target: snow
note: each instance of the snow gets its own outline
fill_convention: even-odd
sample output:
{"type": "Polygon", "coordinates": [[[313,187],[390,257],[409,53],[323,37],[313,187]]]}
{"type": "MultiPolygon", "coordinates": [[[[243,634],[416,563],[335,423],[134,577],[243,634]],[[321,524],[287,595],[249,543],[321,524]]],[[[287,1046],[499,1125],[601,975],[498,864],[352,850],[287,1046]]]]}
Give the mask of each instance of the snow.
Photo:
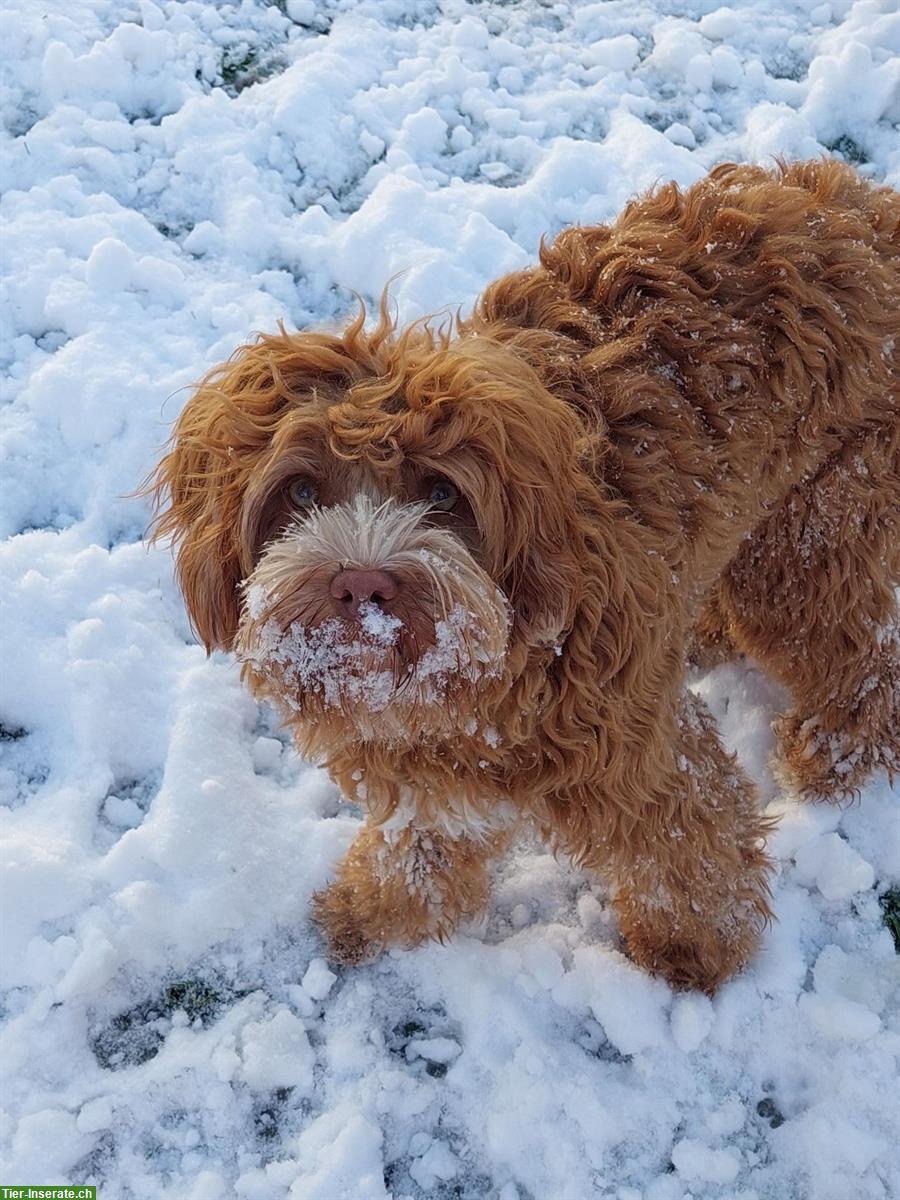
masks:
{"type": "Polygon", "coordinates": [[[830,1038],[841,1038],[853,1041],[869,1039],[879,1032],[881,1023],[877,1015],[858,1002],[837,997],[826,997],[807,993],[800,997],[800,1011],[821,1032],[830,1038]]]}
{"type": "Polygon", "coordinates": [[[868,890],[874,885],[874,870],[838,833],[829,833],[801,846],[795,854],[796,874],[803,883],[814,883],[826,900],[837,900],[846,899],[859,892],[868,890]]]}
{"type": "MultiPolygon", "coordinates": [[[[456,674],[475,679],[500,669],[480,646],[486,639],[471,614],[456,604],[443,619],[435,622],[435,641],[417,661],[410,677],[398,677],[393,652],[402,630],[402,620],[381,611],[377,605],[367,602],[360,605],[359,638],[349,638],[346,623],[335,617],[308,629],[299,619],[283,630],[273,621],[266,621],[250,644],[241,650],[241,657],[261,674],[269,674],[285,683],[291,703],[302,709],[302,700],[294,700],[294,692],[311,692],[320,695],[327,706],[338,707],[344,702],[361,703],[373,712],[381,711],[397,698],[411,678],[418,694],[430,702],[439,701],[446,695],[448,684],[456,674]]],[[[264,616],[268,599],[255,584],[248,591],[247,608],[253,616],[264,616]]]]}
{"type": "Polygon", "coordinates": [[[712,1005],[707,997],[697,994],[678,995],[672,1002],[671,1017],[672,1036],[677,1046],[686,1054],[695,1050],[704,1042],[714,1023],[715,1015],[712,1005]]]}
{"type": "Polygon", "coordinates": [[[301,985],[305,992],[314,1000],[325,1000],[337,978],[337,975],[329,970],[325,960],[321,958],[313,958],[302,978],[301,985]]]}
{"type": "Polygon", "coordinates": [[[141,546],[148,507],[134,497],[192,383],[258,329],[326,324],[353,309],[352,288],[373,302],[388,279],[401,318],[468,305],[489,279],[534,260],[540,236],[566,224],[610,219],[633,192],[664,178],[690,183],[717,160],[842,154],[871,176],[900,186],[900,13],[894,0],[682,0],[470,2],[463,0],[130,0],[6,2],[2,75],[3,285],[0,561],[3,578],[0,717],[2,980],[0,1178],[99,1183],[103,1199],[422,1200],[427,1197],[597,1200],[884,1200],[900,1194],[900,970],[878,897],[900,882],[900,804],[882,776],[847,810],[801,805],[770,773],[771,719],[784,697],[748,663],[721,667],[695,683],[781,823],[774,839],[776,922],[754,964],[713,998],[677,995],[624,958],[606,888],[525,839],[497,867],[491,910],[444,946],[389,954],[365,969],[330,968],[308,903],[354,836],[360,817],[320,771],[298,760],[272,715],[249,700],[235,663],[194,644],[166,549],[141,546]]]}
{"type": "Polygon", "coordinates": [[[241,1076],[251,1090],[268,1093],[280,1088],[290,1089],[299,1097],[311,1089],[315,1055],[310,1045],[304,1023],[286,1007],[265,1020],[247,1025],[242,1032],[241,1076]]]}
{"type": "Polygon", "coordinates": [[[683,1139],[675,1144],[672,1153],[673,1164],[681,1177],[690,1182],[731,1183],[736,1179],[740,1169],[740,1155],[731,1148],[715,1149],[693,1139],[683,1139]]]}
{"type": "Polygon", "coordinates": [[[408,1060],[419,1057],[438,1063],[450,1063],[460,1052],[460,1046],[450,1038],[434,1038],[432,1039],[414,1039],[407,1044],[405,1053],[408,1060]]]}

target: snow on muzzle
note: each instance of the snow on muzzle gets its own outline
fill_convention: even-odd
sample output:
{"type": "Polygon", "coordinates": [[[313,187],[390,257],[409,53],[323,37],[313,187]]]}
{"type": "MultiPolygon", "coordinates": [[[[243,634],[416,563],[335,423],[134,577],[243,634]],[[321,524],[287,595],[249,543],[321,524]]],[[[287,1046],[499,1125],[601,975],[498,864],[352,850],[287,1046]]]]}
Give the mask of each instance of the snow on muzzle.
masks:
{"type": "Polygon", "coordinates": [[[507,600],[452,532],[427,526],[428,504],[379,504],[362,495],[350,503],[313,511],[268,546],[244,586],[244,602],[235,650],[261,688],[302,719],[342,713],[371,735],[371,716],[390,709],[417,710],[417,719],[424,719],[428,710],[461,702],[466,692],[503,671],[509,631],[507,600]],[[355,570],[384,572],[396,586],[395,595],[362,601],[353,617],[335,598],[331,584],[341,573],[355,570]]]}

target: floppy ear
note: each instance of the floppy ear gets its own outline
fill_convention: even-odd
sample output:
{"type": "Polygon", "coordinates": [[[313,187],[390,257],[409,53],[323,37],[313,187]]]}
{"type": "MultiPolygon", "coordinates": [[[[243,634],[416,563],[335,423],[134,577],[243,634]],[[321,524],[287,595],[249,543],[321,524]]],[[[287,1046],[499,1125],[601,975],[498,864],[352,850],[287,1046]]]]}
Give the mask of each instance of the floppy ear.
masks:
{"type": "Polygon", "coordinates": [[[155,513],[150,533],[151,541],[169,537],[176,550],[176,573],[193,627],[208,651],[230,648],[237,629],[239,614],[238,588],[243,575],[239,542],[240,508],[246,472],[241,466],[241,457],[226,433],[234,397],[248,382],[248,360],[256,348],[244,346],[231,361],[207,376],[181,412],[169,443],[169,449],[144,487],[154,498],[155,513]]]}
{"type": "Polygon", "coordinates": [[[340,335],[312,333],[260,335],[255,343],[241,346],[226,363],[214,369],[201,383],[178,418],[168,450],[142,490],[154,498],[155,510],[150,539],[170,538],[177,552],[177,575],[193,625],[208,651],[232,647],[240,616],[240,583],[253,569],[255,549],[244,511],[246,497],[251,495],[262,464],[270,453],[278,453],[307,417],[312,423],[321,402],[336,400],[349,385],[374,370],[375,357],[392,328],[385,301],[375,330],[364,332],[365,308],[340,335]]]}
{"type": "Polygon", "coordinates": [[[580,445],[586,434],[577,408],[547,388],[526,355],[492,337],[469,336],[465,331],[459,340],[436,347],[404,389],[410,409],[431,409],[435,416],[427,439],[431,466],[454,481],[470,502],[479,529],[484,566],[510,602],[516,634],[527,645],[553,645],[569,626],[580,601],[584,571],[579,559],[578,523],[585,476],[580,464],[580,445]]]}
{"type": "Polygon", "coordinates": [[[519,480],[512,492],[506,528],[510,543],[519,547],[518,556],[501,585],[510,602],[521,638],[529,645],[555,649],[561,679],[568,681],[566,702],[570,718],[586,730],[595,724],[603,687],[624,670],[654,675],[673,652],[661,642],[659,613],[666,600],[666,569],[664,558],[648,556],[638,526],[626,503],[608,492],[604,484],[592,478],[595,460],[603,456],[602,437],[579,436],[568,421],[553,440],[552,431],[535,418],[530,427],[538,439],[528,489],[523,491],[519,480]],[[655,645],[657,653],[641,654],[643,644],[655,645]],[[535,468],[544,474],[540,486],[534,476],[535,468]]]}
{"type": "Polygon", "coordinates": [[[338,339],[315,335],[287,335],[282,328],[280,335],[260,335],[258,342],[240,347],[229,360],[206,375],[177,420],[168,450],[143,490],[154,497],[155,511],[150,540],[169,537],[176,549],[176,573],[193,626],[208,651],[232,647],[240,616],[240,582],[252,571],[254,546],[245,544],[241,510],[255,470],[270,448],[276,430],[288,409],[296,409],[316,391],[316,377],[327,379],[329,372],[341,358],[338,339]]]}
{"type": "MultiPolygon", "coordinates": [[[[546,426],[547,412],[528,426],[526,446],[509,446],[513,458],[505,522],[507,559],[503,576],[503,588],[508,597],[521,633],[533,644],[553,645],[563,639],[583,598],[585,546],[579,523],[580,510],[576,444],[568,421],[554,428],[546,426]]],[[[525,429],[510,432],[511,439],[519,440],[525,429]]]]}
{"type": "MultiPolygon", "coordinates": [[[[482,468],[474,485],[462,479],[463,491],[475,497],[490,572],[509,599],[519,635],[529,644],[554,644],[570,625],[580,601],[584,576],[581,493],[586,480],[580,461],[584,427],[575,408],[545,388],[536,373],[519,358],[487,340],[462,345],[463,357],[489,373],[480,376],[473,389],[480,399],[466,423],[472,427],[462,441],[477,452],[482,468]]],[[[464,380],[457,388],[458,394],[467,394],[464,380]]],[[[460,406],[458,421],[465,421],[465,408],[460,406]]]]}

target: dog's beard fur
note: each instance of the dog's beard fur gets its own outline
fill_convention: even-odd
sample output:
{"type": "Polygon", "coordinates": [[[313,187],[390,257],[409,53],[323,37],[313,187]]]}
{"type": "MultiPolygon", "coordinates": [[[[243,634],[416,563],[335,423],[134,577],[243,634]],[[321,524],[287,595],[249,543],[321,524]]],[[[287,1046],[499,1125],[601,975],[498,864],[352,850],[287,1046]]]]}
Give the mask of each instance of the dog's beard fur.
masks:
{"type": "Polygon", "coordinates": [[[352,739],[407,743],[429,736],[461,732],[484,701],[486,688],[494,696],[502,689],[510,625],[507,600],[453,532],[427,525],[428,504],[377,503],[363,494],[350,503],[317,510],[294,524],[266,548],[243,587],[244,599],[235,648],[257,688],[277,701],[311,747],[352,739]],[[328,589],[333,575],[347,567],[388,571],[398,582],[399,593],[386,610],[371,602],[362,604],[358,620],[334,615],[328,589]]]}

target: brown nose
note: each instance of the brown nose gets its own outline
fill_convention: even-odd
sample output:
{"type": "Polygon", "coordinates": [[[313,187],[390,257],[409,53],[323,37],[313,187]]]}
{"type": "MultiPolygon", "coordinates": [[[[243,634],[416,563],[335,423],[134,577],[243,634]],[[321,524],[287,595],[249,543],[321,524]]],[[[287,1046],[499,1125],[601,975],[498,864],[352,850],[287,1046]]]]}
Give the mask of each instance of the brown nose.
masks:
{"type": "Polygon", "coordinates": [[[340,571],[332,580],[329,589],[337,615],[354,619],[358,617],[360,606],[367,602],[382,607],[397,596],[399,589],[397,582],[393,576],[384,571],[373,569],[348,569],[340,571]]]}

